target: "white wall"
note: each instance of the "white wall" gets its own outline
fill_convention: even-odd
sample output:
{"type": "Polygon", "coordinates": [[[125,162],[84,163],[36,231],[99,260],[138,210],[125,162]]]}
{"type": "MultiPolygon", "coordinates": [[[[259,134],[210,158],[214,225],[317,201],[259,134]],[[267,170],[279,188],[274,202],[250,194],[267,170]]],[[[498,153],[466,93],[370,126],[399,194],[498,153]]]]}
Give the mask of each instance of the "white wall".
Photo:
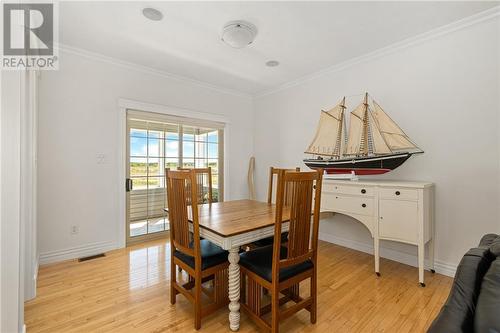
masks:
{"type": "Polygon", "coordinates": [[[0,126],[1,159],[0,160],[1,180],[0,195],[1,199],[0,230],[0,255],[1,278],[0,293],[0,318],[0,332],[12,333],[23,331],[24,309],[22,300],[24,299],[23,276],[24,265],[23,250],[23,228],[21,224],[20,208],[21,182],[20,172],[21,166],[21,125],[22,103],[21,85],[23,72],[17,71],[6,71],[1,73],[1,103],[0,126]]]}
{"type": "Polygon", "coordinates": [[[109,62],[93,56],[83,56],[62,50],[60,57],[60,70],[41,73],[40,93],[38,172],[39,247],[42,263],[108,250],[115,247],[123,241],[118,239],[118,224],[126,222],[119,219],[117,173],[123,162],[119,160],[119,144],[118,99],[122,98],[221,115],[230,120],[229,138],[226,143],[229,163],[225,167],[225,176],[230,178],[228,193],[224,193],[228,199],[246,198],[247,194],[246,176],[248,161],[253,151],[253,101],[250,97],[226,92],[109,62]],[[96,154],[105,154],[105,164],[97,164],[96,154]],[[71,225],[80,225],[79,234],[70,235],[71,225]]]}
{"type": "MultiPolygon", "coordinates": [[[[425,152],[422,156],[414,156],[402,166],[384,177],[405,180],[427,180],[436,183],[436,259],[442,270],[455,266],[467,249],[476,245],[483,234],[490,232],[500,233],[499,179],[500,143],[499,138],[500,126],[499,117],[500,67],[499,38],[500,22],[498,17],[391,53],[324,74],[298,84],[255,99],[255,148],[258,198],[265,199],[267,170],[270,165],[280,165],[286,167],[302,166],[303,153],[314,133],[320,110],[334,106],[345,95],[359,94],[368,91],[425,152]]],[[[321,232],[357,247],[371,248],[371,239],[367,230],[347,217],[338,215],[331,219],[322,221],[321,232]]],[[[416,248],[382,241],[382,246],[407,254],[416,255],[416,248]]],[[[362,96],[348,98],[354,102],[361,101],[362,96]]]]}

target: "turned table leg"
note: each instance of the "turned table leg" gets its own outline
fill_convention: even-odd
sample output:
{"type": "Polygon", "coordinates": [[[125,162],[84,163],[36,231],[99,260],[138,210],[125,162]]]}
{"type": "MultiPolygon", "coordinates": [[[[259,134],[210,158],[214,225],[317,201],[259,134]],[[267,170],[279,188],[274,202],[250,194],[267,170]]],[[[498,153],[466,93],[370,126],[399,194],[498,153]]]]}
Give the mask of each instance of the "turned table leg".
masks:
{"type": "Polygon", "coordinates": [[[234,247],[229,250],[228,260],[229,262],[229,298],[230,302],[229,307],[230,312],[229,315],[230,328],[232,331],[236,331],[239,329],[240,321],[240,311],[239,313],[240,305],[239,301],[240,297],[240,269],[238,264],[239,260],[239,247],[234,247]]]}

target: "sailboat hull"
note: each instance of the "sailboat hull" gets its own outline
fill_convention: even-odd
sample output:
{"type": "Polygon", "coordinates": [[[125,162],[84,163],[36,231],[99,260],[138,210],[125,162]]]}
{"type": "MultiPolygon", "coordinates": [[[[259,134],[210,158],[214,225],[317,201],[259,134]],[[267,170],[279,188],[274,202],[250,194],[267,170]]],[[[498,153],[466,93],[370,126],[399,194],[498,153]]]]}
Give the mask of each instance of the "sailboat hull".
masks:
{"type": "Polygon", "coordinates": [[[395,169],[405,162],[413,153],[406,152],[404,153],[392,154],[377,156],[361,157],[357,157],[349,159],[304,159],[304,163],[311,169],[323,169],[330,174],[341,174],[354,172],[357,175],[370,175],[383,174],[395,169]]]}

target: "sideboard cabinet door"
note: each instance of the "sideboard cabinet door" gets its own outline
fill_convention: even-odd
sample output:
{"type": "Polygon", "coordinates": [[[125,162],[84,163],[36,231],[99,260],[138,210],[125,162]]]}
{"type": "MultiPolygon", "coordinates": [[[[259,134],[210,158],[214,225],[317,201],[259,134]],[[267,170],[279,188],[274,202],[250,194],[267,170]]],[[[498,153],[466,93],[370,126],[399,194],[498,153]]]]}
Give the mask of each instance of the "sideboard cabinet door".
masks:
{"type": "Polygon", "coordinates": [[[418,236],[418,203],[414,201],[410,201],[386,199],[380,199],[379,204],[379,236],[382,238],[404,241],[416,244],[418,236]]]}

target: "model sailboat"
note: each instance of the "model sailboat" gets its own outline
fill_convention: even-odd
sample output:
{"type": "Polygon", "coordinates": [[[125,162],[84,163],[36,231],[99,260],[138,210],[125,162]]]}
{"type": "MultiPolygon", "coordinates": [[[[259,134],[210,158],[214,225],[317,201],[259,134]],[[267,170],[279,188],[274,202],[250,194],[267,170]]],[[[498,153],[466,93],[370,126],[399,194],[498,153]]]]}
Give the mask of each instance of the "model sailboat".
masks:
{"type": "Polygon", "coordinates": [[[312,169],[323,168],[328,173],[349,173],[353,172],[358,175],[383,174],[398,167],[414,154],[423,153],[404,132],[384,111],[374,100],[369,105],[368,93],[366,93],[363,102],[350,113],[349,129],[347,133],[345,96],[338,105],[328,111],[322,111],[315,137],[305,153],[315,155],[316,158],[304,159],[304,163],[312,169]]]}

